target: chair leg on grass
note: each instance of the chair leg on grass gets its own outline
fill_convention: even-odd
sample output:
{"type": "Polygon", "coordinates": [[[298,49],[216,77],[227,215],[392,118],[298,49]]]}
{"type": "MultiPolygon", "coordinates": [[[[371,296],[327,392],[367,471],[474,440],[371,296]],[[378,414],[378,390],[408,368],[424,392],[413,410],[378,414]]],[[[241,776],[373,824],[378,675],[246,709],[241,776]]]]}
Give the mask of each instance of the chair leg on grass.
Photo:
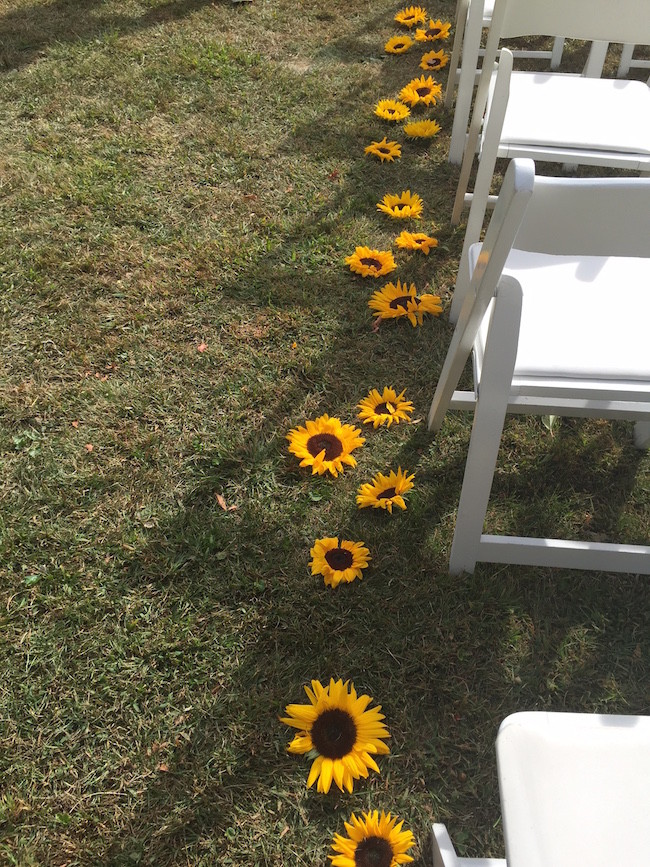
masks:
{"type": "Polygon", "coordinates": [[[475,412],[452,545],[449,568],[450,574],[473,571],[479,556],[481,538],[508,402],[509,393],[516,356],[522,303],[520,286],[515,279],[504,278],[496,293],[490,337],[486,346],[475,412]]]}
{"type": "Polygon", "coordinates": [[[634,434],[634,443],[636,448],[643,450],[650,448],[650,421],[640,421],[635,423],[634,434]]]}

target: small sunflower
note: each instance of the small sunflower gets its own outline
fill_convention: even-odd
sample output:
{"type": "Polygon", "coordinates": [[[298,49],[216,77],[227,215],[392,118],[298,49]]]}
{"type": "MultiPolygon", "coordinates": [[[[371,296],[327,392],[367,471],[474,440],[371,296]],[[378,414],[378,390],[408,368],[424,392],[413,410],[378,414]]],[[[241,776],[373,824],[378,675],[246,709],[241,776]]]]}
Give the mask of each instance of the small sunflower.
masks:
{"type": "Polygon", "coordinates": [[[415,39],[418,41],[433,41],[441,39],[448,39],[451,26],[450,22],[443,22],[439,19],[435,21],[431,19],[427,29],[416,29],[415,39]]]}
{"type": "Polygon", "coordinates": [[[415,24],[426,23],[427,14],[425,9],[422,7],[411,6],[401,10],[395,15],[394,19],[397,23],[410,28],[414,26],[415,24]]]}
{"type": "Polygon", "coordinates": [[[379,472],[370,483],[365,483],[360,486],[356,501],[360,509],[370,507],[386,509],[392,514],[393,504],[405,510],[406,504],[402,496],[413,488],[413,482],[414,474],[408,475],[402,471],[400,466],[396,474],[392,469],[387,477],[379,472]]]}
{"type": "Polygon", "coordinates": [[[414,138],[426,138],[435,136],[441,129],[440,125],[435,120],[422,120],[415,122],[405,124],[403,129],[405,134],[409,137],[414,138]]]}
{"type": "Polygon", "coordinates": [[[435,105],[442,91],[442,86],[438,83],[430,76],[426,77],[423,75],[419,78],[414,79],[403,88],[399,96],[401,101],[407,103],[412,107],[418,104],[428,105],[435,105]]]}
{"type": "Polygon", "coordinates": [[[413,403],[404,399],[404,390],[398,395],[392,387],[384,387],[382,395],[377,389],[372,389],[367,396],[358,405],[360,410],[358,417],[363,423],[372,423],[374,428],[386,424],[390,427],[394,421],[397,425],[401,420],[410,421],[410,415],[413,410],[413,403]]]}
{"type": "Polygon", "coordinates": [[[387,319],[407,317],[413,326],[422,325],[424,313],[430,313],[438,317],[442,311],[441,300],[439,296],[428,293],[419,295],[413,282],[410,287],[397,280],[396,284],[390,282],[374,293],[368,303],[370,309],[376,311],[381,319],[387,319]]]}
{"type": "Polygon", "coordinates": [[[424,54],[421,59],[420,68],[429,71],[435,71],[441,69],[448,64],[450,57],[442,49],[438,51],[431,51],[424,54]]]}
{"type": "Polygon", "coordinates": [[[409,50],[414,43],[410,36],[406,35],[401,36],[395,36],[390,38],[384,46],[386,52],[393,54],[402,54],[409,50]]]}
{"type": "Polygon", "coordinates": [[[377,209],[385,213],[394,218],[420,218],[422,213],[423,203],[421,197],[417,194],[411,194],[410,190],[406,190],[399,194],[386,194],[383,198],[381,202],[377,203],[377,209]]]}
{"type": "Polygon", "coordinates": [[[345,262],[349,265],[351,271],[359,274],[364,277],[368,276],[379,277],[389,273],[398,268],[391,251],[381,251],[364,247],[356,247],[355,253],[345,258],[345,262]]]}
{"type": "Polygon", "coordinates": [[[410,115],[410,109],[405,105],[397,100],[389,99],[383,99],[378,102],[374,110],[375,114],[383,119],[395,122],[401,121],[410,115]]]}
{"type": "Polygon", "coordinates": [[[326,586],[334,588],[341,583],[350,583],[357,578],[363,579],[362,570],[367,567],[370,560],[370,553],[363,543],[335,538],[324,538],[316,540],[310,552],[312,559],[310,563],[312,575],[322,575],[326,586]]]}
{"type": "Polygon", "coordinates": [[[317,680],[311,680],[311,688],[304,687],[311,704],[302,705],[294,704],[286,706],[286,717],[280,718],[282,722],[299,730],[287,749],[292,754],[312,753],[316,757],[311,767],[307,782],[309,788],[318,779],[317,791],[327,793],[333,780],[340,790],[352,792],[354,780],[368,777],[368,768],[380,772],[371,754],[389,754],[389,748],[383,741],[390,736],[387,727],[380,721],[384,719],[380,705],[367,709],[373,699],[366,694],[358,697],[353,684],[332,678],[326,688],[317,680]]]}
{"type": "Polygon", "coordinates": [[[328,856],[332,862],[332,867],[395,867],[415,860],[406,852],[416,844],[412,831],[402,830],[404,822],[382,811],[381,816],[375,811],[363,813],[361,819],[352,814],[349,822],[344,822],[348,837],[335,833],[332,844],[332,850],[337,854],[328,856]]]}
{"type": "Polygon", "coordinates": [[[401,145],[393,140],[389,142],[385,136],[380,142],[373,142],[363,150],[366,154],[370,154],[377,157],[382,161],[394,161],[395,158],[401,158],[401,145]]]}
{"type": "Polygon", "coordinates": [[[344,470],[344,464],[354,467],[357,463],[351,452],[365,442],[360,430],[348,424],[341,424],[340,419],[325,414],[314,420],[307,420],[305,427],[300,426],[290,431],[286,437],[289,441],[289,452],[301,459],[300,467],[312,466],[312,473],[321,475],[328,471],[335,477],[344,470]]]}
{"type": "Polygon", "coordinates": [[[412,233],[405,230],[396,238],[395,243],[398,247],[409,250],[418,250],[428,255],[430,249],[437,246],[438,242],[436,238],[430,236],[425,233],[412,233]]]}

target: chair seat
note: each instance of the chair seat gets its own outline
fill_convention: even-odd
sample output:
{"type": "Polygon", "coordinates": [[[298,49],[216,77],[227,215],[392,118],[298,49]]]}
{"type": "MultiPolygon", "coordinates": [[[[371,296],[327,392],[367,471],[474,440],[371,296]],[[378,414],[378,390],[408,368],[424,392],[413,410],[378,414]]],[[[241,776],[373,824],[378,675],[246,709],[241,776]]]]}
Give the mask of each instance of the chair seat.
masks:
{"type": "MultiPolygon", "coordinates": [[[[515,277],[522,287],[523,303],[519,342],[513,380],[514,390],[541,383],[551,386],[565,383],[573,389],[578,383],[592,388],[605,387],[610,382],[618,393],[625,383],[632,392],[650,396],[650,352],[648,338],[648,323],[650,319],[650,258],[556,256],[513,249],[509,254],[503,273],[515,277]]],[[[488,328],[488,313],[478,334],[476,347],[479,372],[488,328]]],[[[470,267],[473,272],[482,245],[476,244],[470,248],[470,267]]]]}
{"type": "Polygon", "coordinates": [[[642,82],[586,78],[567,74],[513,72],[510,81],[510,92],[500,141],[499,154],[503,156],[514,156],[509,148],[528,146],[624,153],[644,155],[650,157],[650,88],[642,82]]]}

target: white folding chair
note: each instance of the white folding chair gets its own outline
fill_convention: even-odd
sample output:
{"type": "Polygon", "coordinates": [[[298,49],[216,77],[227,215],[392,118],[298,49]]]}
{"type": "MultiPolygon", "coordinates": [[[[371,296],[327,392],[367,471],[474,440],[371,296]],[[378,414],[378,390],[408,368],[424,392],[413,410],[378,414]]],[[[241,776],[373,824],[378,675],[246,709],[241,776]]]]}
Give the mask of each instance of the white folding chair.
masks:
{"type": "Polygon", "coordinates": [[[506,860],[458,858],[444,825],[434,824],[432,842],[434,867],[547,867],[641,867],[649,862],[650,837],[650,717],[575,713],[519,712],[507,717],[501,724],[496,743],[498,777],[506,855],[506,860]]]}
{"type": "MultiPolygon", "coordinates": [[[[443,103],[447,109],[451,109],[454,98],[454,94],[457,90],[448,161],[453,164],[460,164],[462,161],[474,87],[480,73],[477,67],[479,57],[484,53],[480,47],[482,31],[490,26],[495,0],[457,0],[453,46],[450,58],[447,86],[443,103]]],[[[550,59],[550,69],[556,69],[561,61],[564,42],[563,38],[555,38],[552,50],[524,49],[513,51],[514,56],[520,58],[550,59]]]]}
{"type": "Polygon", "coordinates": [[[478,561],[650,574],[650,546],[583,542],[560,539],[486,535],[482,532],[506,412],[635,420],[635,442],[640,449],[650,445],[650,355],[648,339],[650,316],[650,178],[585,179],[536,177],[532,160],[512,160],[482,245],[473,244],[467,252],[471,276],[429,413],[429,430],[439,431],[448,408],[475,411],[451,553],[450,573],[471,572],[478,561]],[[473,392],[456,391],[464,366],[473,350],[475,386],[473,392]]]}
{"type": "Polygon", "coordinates": [[[624,78],[628,75],[630,68],[650,69],[650,59],[638,58],[633,57],[636,45],[631,43],[623,44],[617,74],[617,78],[624,78]]]}
{"type": "Polygon", "coordinates": [[[650,864],[650,717],[573,713],[519,712],[505,719],[501,725],[496,743],[497,762],[507,865],[511,867],[633,867],[650,864]]]}
{"type": "Polygon", "coordinates": [[[618,81],[557,73],[512,72],[512,55],[507,49],[501,49],[496,80],[492,81],[494,64],[501,39],[527,35],[559,35],[596,41],[600,48],[607,48],[607,40],[650,44],[650,16],[640,10],[638,0],[619,0],[615,15],[608,15],[606,0],[496,0],[452,215],[452,224],[458,224],[464,204],[479,196],[486,204],[497,157],[523,157],[574,165],[581,164],[650,171],[650,88],[638,81],[618,81]],[[465,195],[477,147],[479,151],[479,165],[473,194],[465,195]]]}

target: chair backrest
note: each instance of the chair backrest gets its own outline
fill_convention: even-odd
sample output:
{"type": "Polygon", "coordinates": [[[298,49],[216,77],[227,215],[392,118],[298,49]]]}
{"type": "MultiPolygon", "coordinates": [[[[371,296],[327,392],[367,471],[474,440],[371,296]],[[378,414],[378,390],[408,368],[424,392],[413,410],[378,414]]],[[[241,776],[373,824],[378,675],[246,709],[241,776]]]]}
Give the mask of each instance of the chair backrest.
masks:
{"type": "Polygon", "coordinates": [[[650,257],[650,177],[604,178],[581,178],[536,176],[534,193],[524,215],[513,245],[517,249],[560,255],[650,257]]]}
{"type": "Polygon", "coordinates": [[[496,744],[507,867],[628,867],[649,863],[650,856],[650,717],[561,713],[526,712],[510,715],[501,725],[496,744]]]}
{"type": "Polygon", "coordinates": [[[650,43],[650,16],[646,0],[620,0],[614,9],[605,0],[520,0],[496,0],[491,29],[498,33],[498,38],[509,38],[530,35],[561,36],[594,41],[650,43]]]}

